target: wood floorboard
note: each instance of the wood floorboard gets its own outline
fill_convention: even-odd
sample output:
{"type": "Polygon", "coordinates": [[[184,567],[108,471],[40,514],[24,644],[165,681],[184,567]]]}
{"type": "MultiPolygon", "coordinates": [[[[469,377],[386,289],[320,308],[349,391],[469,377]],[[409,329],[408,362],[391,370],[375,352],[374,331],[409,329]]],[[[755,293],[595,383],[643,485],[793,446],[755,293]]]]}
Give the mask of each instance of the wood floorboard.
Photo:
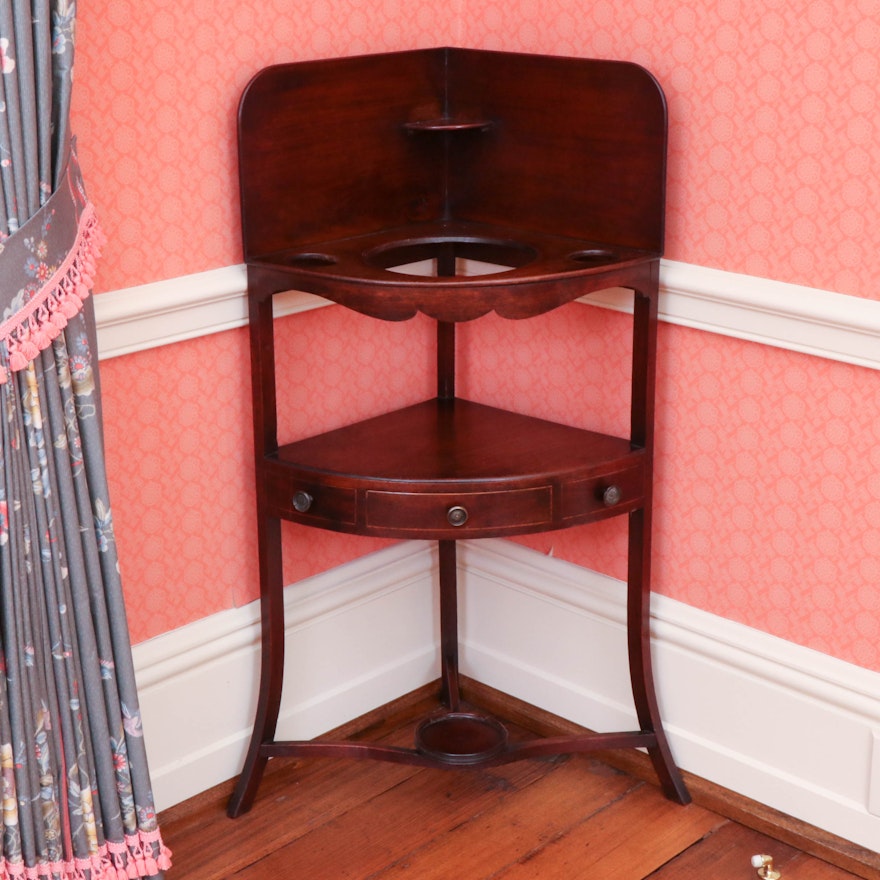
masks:
{"type": "MultiPolygon", "coordinates": [[[[844,870],[844,876],[853,876],[870,880],[880,880],[880,853],[863,847],[799,820],[689,773],[683,772],[684,779],[695,802],[702,806],[769,837],[812,855],[822,863],[828,862],[844,870]]],[[[468,698],[488,712],[500,718],[514,720],[543,735],[575,734],[585,732],[582,727],[464,676],[462,680],[463,691],[468,698]]],[[[656,783],[656,775],[646,753],[635,750],[620,750],[596,755],[603,761],[638,778],[656,783]]]]}
{"type": "Polygon", "coordinates": [[[738,880],[748,876],[757,877],[757,873],[751,869],[744,869],[752,855],[762,853],[773,855],[773,868],[780,872],[784,880],[851,880],[853,875],[758,832],[733,822],[728,822],[714,833],[667,864],[660,870],[649,876],[651,880],[677,880],[686,876],[710,877],[714,880],[738,880]]]}
{"type": "Polygon", "coordinates": [[[786,872],[793,880],[851,880],[853,875],[837,867],[803,853],[799,853],[792,861],[786,872]]]}
{"type": "Polygon", "coordinates": [[[576,877],[600,877],[643,878],[727,822],[724,818],[692,804],[684,808],[667,800],[658,789],[643,783],[602,810],[578,823],[529,857],[498,876],[504,880],[530,880],[539,876],[543,880],[569,880],[576,877]]]}
{"type": "Polygon", "coordinates": [[[421,880],[447,880],[451,878],[472,878],[476,880],[497,876],[510,866],[533,852],[547,841],[566,833],[586,816],[594,814],[638,783],[622,774],[609,774],[603,766],[598,774],[595,763],[580,758],[559,762],[552,771],[512,797],[500,798],[486,810],[475,813],[469,820],[451,828],[447,833],[426,841],[414,852],[396,860],[384,870],[372,876],[387,880],[414,878],[421,880]]]}
{"type": "MultiPolygon", "coordinates": [[[[677,880],[691,875],[716,880],[747,880],[758,877],[749,860],[757,852],[770,853],[784,880],[849,880],[880,877],[868,868],[855,875],[701,805],[682,807],[667,800],[657,787],[592,755],[524,761],[483,769],[433,770],[369,761],[318,759],[271,760],[252,811],[232,821],[224,815],[232,780],[161,814],[163,835],[174,854],[168,880],[275,880],[301,877],[310,880],[572,880],[599,878],[615,880],[677,880]]],[[[416,723],[437,705],[432,688],[427,688],[334,732],[333,736],[397,744],[411,744],[416,723]]],[[[495,713],[507,722],[513,740],[527,735],[528,716],[520,708],[508,714],[495,713]]]]}
{"type": "MultiPolygon", "coordinates": [[[[232,790],[232,784],[219,786],[189,814],[178,808],[162,820],[174,830],[174,864],[181,877],[203,880],[225,880],[253,862],[253,852],[267,853],[277,850],[317,828],[324,826],[366,799],[376,798],[419,772],[417,768],[369,761],[353,762],[290,759],[286,761],[270,761],[254,809],[233,821],[225,817],[226,804],[232,790]]],[[[376,740],[395,745],[409,744],[410,730],[402,728],[376,740]]]]}
{"type": "Polygon", "coordinates": [[[266,785],[257,808],[233,821],[225,817],[227,796],[200,812],[200,820],[180,829],[173,823],[163,823],[173,829],[170,834],[175,876],[195,880],[227,880],[263,854],[278,851],[316,828],[325,827],[365,797],[374,798],[393,788],[408,775],[405,768],[363,763],[356,774],[342,773],[330,762],[319,772],[313,772],[304,762],[289,769],[303,773],[303,779],[289,779],[288,785],[266,785]]]}
{"type": "MultiPolygon", "coordinates": [[[[537,762],[521,762],[519,766],[511,765],[491,771],[472,770],[458,773],[442,770],[422,770],[398,785],[360,803],[323,825],[298,838],[282,849],[269,854],[257,864],[234,874],[235,880],[265,880],[285,876],[285,869],[295,864],[299,876],[323,880],[338,878],[363,878],[381,875],[386,868],[437,838],[443,838],[450,830],[467,823],[475,814],[517,799],[553,767],[537,762]]],[[[253,811],[268,815],[259,805],[253,811]]]]}

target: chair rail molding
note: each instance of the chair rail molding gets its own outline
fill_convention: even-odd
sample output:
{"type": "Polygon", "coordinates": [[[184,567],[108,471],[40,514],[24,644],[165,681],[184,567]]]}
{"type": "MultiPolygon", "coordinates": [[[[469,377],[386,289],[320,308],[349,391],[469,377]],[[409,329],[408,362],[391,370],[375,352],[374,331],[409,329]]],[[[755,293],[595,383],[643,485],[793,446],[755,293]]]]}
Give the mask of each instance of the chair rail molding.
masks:
{"type": "MultiPolygon", "coordinates": [[[[880,301],[664,259],[661,264],[660,319],[669,323],[880,370],[880,301]]],[[[241,264],[99,294],[95,298],[100,357],[106,359],[247,325],[246,270],[241,264]]],[[[311,294],[293,291],[276,298],[276,314],[280,316],[332,305],[329,301],[311,294]]],[[[625,291],[614,289],[584,298],[582,302],[620,310],[631,308],[630,297],[625,291]]]]}
{"type": "MultiPolygon", "coordinates": [[[[246,267],[240,264],[98,294],[94,297],[100,359],[106,359],[246,326],[248,322],[246,267]]],[[[276,297],[276,316],[282,316],[333,304],[317,296],[295,291],[276,297]]]]}

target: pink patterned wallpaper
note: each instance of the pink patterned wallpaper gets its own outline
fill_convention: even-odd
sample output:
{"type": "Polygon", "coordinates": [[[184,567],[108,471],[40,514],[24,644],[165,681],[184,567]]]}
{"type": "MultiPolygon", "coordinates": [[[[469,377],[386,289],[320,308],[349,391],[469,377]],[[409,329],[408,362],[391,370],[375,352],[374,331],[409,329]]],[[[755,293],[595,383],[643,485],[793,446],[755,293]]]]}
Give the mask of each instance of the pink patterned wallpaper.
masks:
{"type": "Polygon", "coordinates": [[[263,66],[288,61],[406,49],[454,42],[449,5],[439,9],[432,0],[257,0],[229,3],[209,3],[187,0],[155,4],[126,0],[94,0],[78,10],[74,123],[90,192],[112,234],[104,252],[99,289],[112,290],[240,262],[235,145],[235,124],[239,97],[248,80],[263,66]]]}
{"type": "Polygon", "coordinates": [[[670,149],[667,254],[668,258],[872,298],[880,298],[880,267],[874,257],[880,244],[880,133],[880,4],[875,0],[700,0],[696,3],[679,0],[587,0],[477,0],[468,19],[463,41],[472,47],[633,60],[657,75],[667,95],[670,118],[670,149]]]}
{"type": "MultiPolygon", "coordinates": [[[[771,0],[580,2],[573,0],[479,0],[449,9],[424,0],[210,5],[184,1],[158,8],[128,0],[101,0],[80,9],[75,125],[87,181],[110,239],[100,273],[100,289],[109,290],[239,262],[233,125],[239,91],[257,68],[278,61],[445,44],[638,60],[654,72],[668,95],[671,126],[667,255],[673,259],[880,299],[875,255],[880,249],[880,141],[877,130],[880,3],[771,0]]],[[[666,325],[661,334],[655,587],[677,599],[870,668],[880,669],[880,441],[880,376],[872,371],[666,325]]],[[[242,330],[103,362],[102,371],[113,498],[133,636],[137,641],[254,597],[255,587],[246,341],[242,330]]],[[[462,329],[462,391],[476,398],[575,422],[622,429],[627,414],[614,390],[625,383],[626,324],[619,315],[575,305],[525,325],[488,317],[462,329]]],[[[404,363],[430,364],[430,332],[425,322],[386,326],[331,307],[300,316],[290,344],[309,350],[308,388],[290,387],[288,433],[316,430],[429,395],[430,381],[404,363]]],[[[534,547],[620,576],[620,523],[529,538],[534,547]]],[[[298,556],[287,575],[303,577],[380,546],[377,542],[311,532],[308,557],[298,556]]],[[[288,368],[295,376],[301,364],[293,352],[288,368]]]]}
{"type": "MultiPolygon", "coordinates": [[[[880,665],[880,377],[872,371],[674,326],[661,325],[658,366],[654,589],[681,601],[872,669],[880,665]]],[[[625,433],[629,414],[620,403],[629,368],[628,318],[575,304],[524,324],[484,318],[482,327],[466,327],[463,348],[471,362],[460,392],[477,400],[614,433],[625,433]],[[532,381],[533,370],[542,373],[539,384],[532,381]]],[[[626,533],[623,521],[523,538],[528,546],[621,578],[625,577],[626,533]]]]}
{"type": "MultiPolygon", "coordinates": [[[[241,329],[102,362],[101,372],[107,457],[130,629],[136,642],[220,610],[247,603],[259,595],[256,563],[249,360],[246,332],[241,329]]],[[[279,407],[291,417],[279,420],[279,440],[287,442],[431,396],[432,326],[427,319],[392,325],[332,307],[289,318],[278,325],[279,374],[302,378],[306,364],[306,382],[279,383],[279,407]],[[377,359],[376,351],[391,353],[377,359]]],[[[288,541],[307,531],[308,554],[293,546],[285,555],[287,583],[298,580],[385,546],[386,542],[288,526],[288,541]]]]}
{"type": "Polygon", "coordinates": [[[878,117],[880,84],[880,12],[877,1],[707,0],[700,2],[535,0],[472,0],[464,14],[426,0],[324,0],[318,3],[270,1],[207,5],[189,0],[157,6],[125,0],[96,0],[79,12],[75,122],[91,194],[113,226],[101,273],[102,288],[112,289],[229,264],[238,258],[233,124],[239,93],[254,72],[268,63],[444,44],[635,60],[656,73],[667,95],[670,112],[670,160],[667,257],[688,262],[880,299],[880,194],[878,117]]]}

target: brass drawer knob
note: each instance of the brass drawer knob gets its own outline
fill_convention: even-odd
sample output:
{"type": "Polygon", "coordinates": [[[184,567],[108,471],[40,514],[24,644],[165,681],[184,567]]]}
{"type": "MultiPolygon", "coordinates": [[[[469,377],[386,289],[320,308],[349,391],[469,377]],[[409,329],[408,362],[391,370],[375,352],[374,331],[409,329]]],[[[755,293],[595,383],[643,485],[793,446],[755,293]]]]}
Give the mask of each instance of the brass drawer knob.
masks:
{"type": "Polygon", "coordinates": [[[615,485],[612,485],[605,489],[602,498],[603,502],[606,507],[611,507],[617,505],[622,500],[622,492],[619,486],[615,485]]]}
{"type": "Polygon", "coordinates": [[[313,498],[309,493],[299,489],[293,496],[292,503],[295,510],[300,513],[304,513],[309,510],[313,502],[313,498]]]}
{"type": "Polygon", "coordinates": [[[459,527],[464,525],[468,519],[468,512],[463,506],[452,506],[447,513],[447,521],[454,527],[459,527]]]}

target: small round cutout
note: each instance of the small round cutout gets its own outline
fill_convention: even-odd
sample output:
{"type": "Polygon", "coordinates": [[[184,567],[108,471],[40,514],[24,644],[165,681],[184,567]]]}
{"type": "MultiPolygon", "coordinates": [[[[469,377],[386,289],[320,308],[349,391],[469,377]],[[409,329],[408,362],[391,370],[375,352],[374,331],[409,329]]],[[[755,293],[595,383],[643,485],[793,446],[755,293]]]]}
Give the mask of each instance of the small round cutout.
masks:
{"type": "Polygon", "coordinates": [[[601,248],[592,248],[575,252],[569,255],[570,259],[589,265],[598,265],[616,261],[617,255],[613,251],[601,248]]]}
{"type": "Polygon", "coordinates": [[[286,259],[287,263],[293,266],[305,268],[314,268],[336,264],[336,258],[328,254],[316,253],[299,253],[291,256],[286,259]]]}

